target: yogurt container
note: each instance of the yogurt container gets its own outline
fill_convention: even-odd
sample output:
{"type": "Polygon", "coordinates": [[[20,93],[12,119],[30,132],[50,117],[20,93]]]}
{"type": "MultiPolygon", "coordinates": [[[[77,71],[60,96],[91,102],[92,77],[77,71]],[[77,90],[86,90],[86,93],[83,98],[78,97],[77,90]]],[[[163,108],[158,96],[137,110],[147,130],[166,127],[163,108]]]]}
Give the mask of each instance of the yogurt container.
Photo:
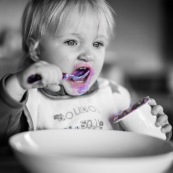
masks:
{"type": "Polygon", "coordinates": [[[166,135],[165,134],[161,132],[161,127],[156,127],[155,123],[157,117],[151,114],[151,106],[147,103],[151,100],[150,99],[149,97],[146,97],[136,103],[126,110],[119,114],[114,116],[114,123],[115,123],[119,122],[123,128],[124,130],[133,132],[140,133],[156,137],[164,140],[166,139],[166,135]]]}

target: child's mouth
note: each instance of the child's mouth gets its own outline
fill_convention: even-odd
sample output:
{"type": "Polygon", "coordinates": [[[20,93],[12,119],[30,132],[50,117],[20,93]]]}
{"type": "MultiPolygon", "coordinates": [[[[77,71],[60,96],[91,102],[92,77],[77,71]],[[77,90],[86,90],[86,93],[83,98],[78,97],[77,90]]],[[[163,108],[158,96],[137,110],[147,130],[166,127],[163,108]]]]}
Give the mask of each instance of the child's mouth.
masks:
{"type": "Polygon", "coordinates": [[[86,83],[88,78],[89,78],[90,74],[90,70],[91,71],[89,67],[78,67],[78,68],[74,70],[72,74],[77,77],[76,78],[75,80],[75,78],[71,78],[71,81],[75,83],[81,84],[85,84],[86,83]]]}
{"type": "Polygon", "coordinates": [[[85,93],[89,90],[89,88],[92,78],[94,75],[94,70],[90,64],[77,64],[75,67],[75,68],[71,75],[74,77],[72,77],[68,80],[71,84],[72,87],[75,93],[77,90],[77,93],[81,95],[85,93]]]}

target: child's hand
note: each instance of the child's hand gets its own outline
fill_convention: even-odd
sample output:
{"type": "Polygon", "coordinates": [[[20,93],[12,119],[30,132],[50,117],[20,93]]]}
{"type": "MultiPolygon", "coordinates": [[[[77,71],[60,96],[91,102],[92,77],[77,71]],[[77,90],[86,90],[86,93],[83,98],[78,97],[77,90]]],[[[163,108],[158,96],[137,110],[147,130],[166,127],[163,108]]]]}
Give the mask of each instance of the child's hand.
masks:
{"type": "Polygon", "coordinates": [[[23,89],[28,90],[26,89],[37,88],[41,88],[45,87],[53,91],[58,91],[60,90],[60,86],[59,85],[62,79],[62,72],[59,67],[56,66],[52,64],[50,64],[44,61],[40,61],[32,65],[23,71],[22,71],[17,74],[17,78],[20,85],[23,89]],[[40,80],[33,83],[29,83],[28,80],[29,77],[37,74],[41,76],[41,78],[40,80]]]}
{"type": "Polygon", "coordinates": [[[155,100],[154,99],[151,99],[150,103],[149,101],[149,105],[151,105],[152,110],[152,114],[156,116],[157,116],[156,123],[154,124],[158,127],[161,126],[161,131],[166,134],[167,133],[171,132],[172,128],[173,127],[169,124],[168,120],[168,116],[164,113],[163,108],[162,106],[158,105],[157,104],[155,100]]]}

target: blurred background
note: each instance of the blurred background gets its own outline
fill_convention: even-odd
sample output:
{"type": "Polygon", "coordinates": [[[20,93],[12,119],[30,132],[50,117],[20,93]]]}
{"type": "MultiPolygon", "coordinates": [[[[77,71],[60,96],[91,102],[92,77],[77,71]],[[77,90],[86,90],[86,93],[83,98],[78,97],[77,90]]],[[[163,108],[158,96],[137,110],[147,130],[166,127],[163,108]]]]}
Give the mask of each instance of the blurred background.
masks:
{"type": "MultiPolygon", "coordinates": [[[[103,66],[102,76],[114,80],[114,81],[123,85],[128,88],[132,95],[133,100],[136,101],[145,96],[149,96],[157,100],[157,103],[163,106],[169,117],[169,121],[173,126],[173,46],[173,18],[172,20],[173,12],[173,0],[107,0],[115,11],[115,18],[116,24],[115,31],[115,35],[110,44],[107,52],[105,65],[103,66]]],[[[23,54],[21,47],[20,22],[23,10],[28,0],[0,0],[0,78],[7,73],[12,73],[18,71],[18,66],[23,54]]]]}

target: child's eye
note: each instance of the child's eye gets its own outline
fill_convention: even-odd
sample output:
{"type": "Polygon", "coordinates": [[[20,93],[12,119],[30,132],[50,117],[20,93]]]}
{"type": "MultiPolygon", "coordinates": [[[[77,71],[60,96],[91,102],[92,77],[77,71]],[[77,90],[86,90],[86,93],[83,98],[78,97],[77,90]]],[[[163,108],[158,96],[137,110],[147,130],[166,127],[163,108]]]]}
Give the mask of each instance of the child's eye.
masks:
{"type": "Polygon", "coordinates": [[[77,45],[77,42],[74,40],[69,40],[64,43],[70,46],[74,46],[77,45]]]}
{"type": "Polygon", "coordinates": [[[104,44],[100,42],[96,42],[92,44],[94,45],[93,46],[97,48],[104,46],[104,44]]]}

